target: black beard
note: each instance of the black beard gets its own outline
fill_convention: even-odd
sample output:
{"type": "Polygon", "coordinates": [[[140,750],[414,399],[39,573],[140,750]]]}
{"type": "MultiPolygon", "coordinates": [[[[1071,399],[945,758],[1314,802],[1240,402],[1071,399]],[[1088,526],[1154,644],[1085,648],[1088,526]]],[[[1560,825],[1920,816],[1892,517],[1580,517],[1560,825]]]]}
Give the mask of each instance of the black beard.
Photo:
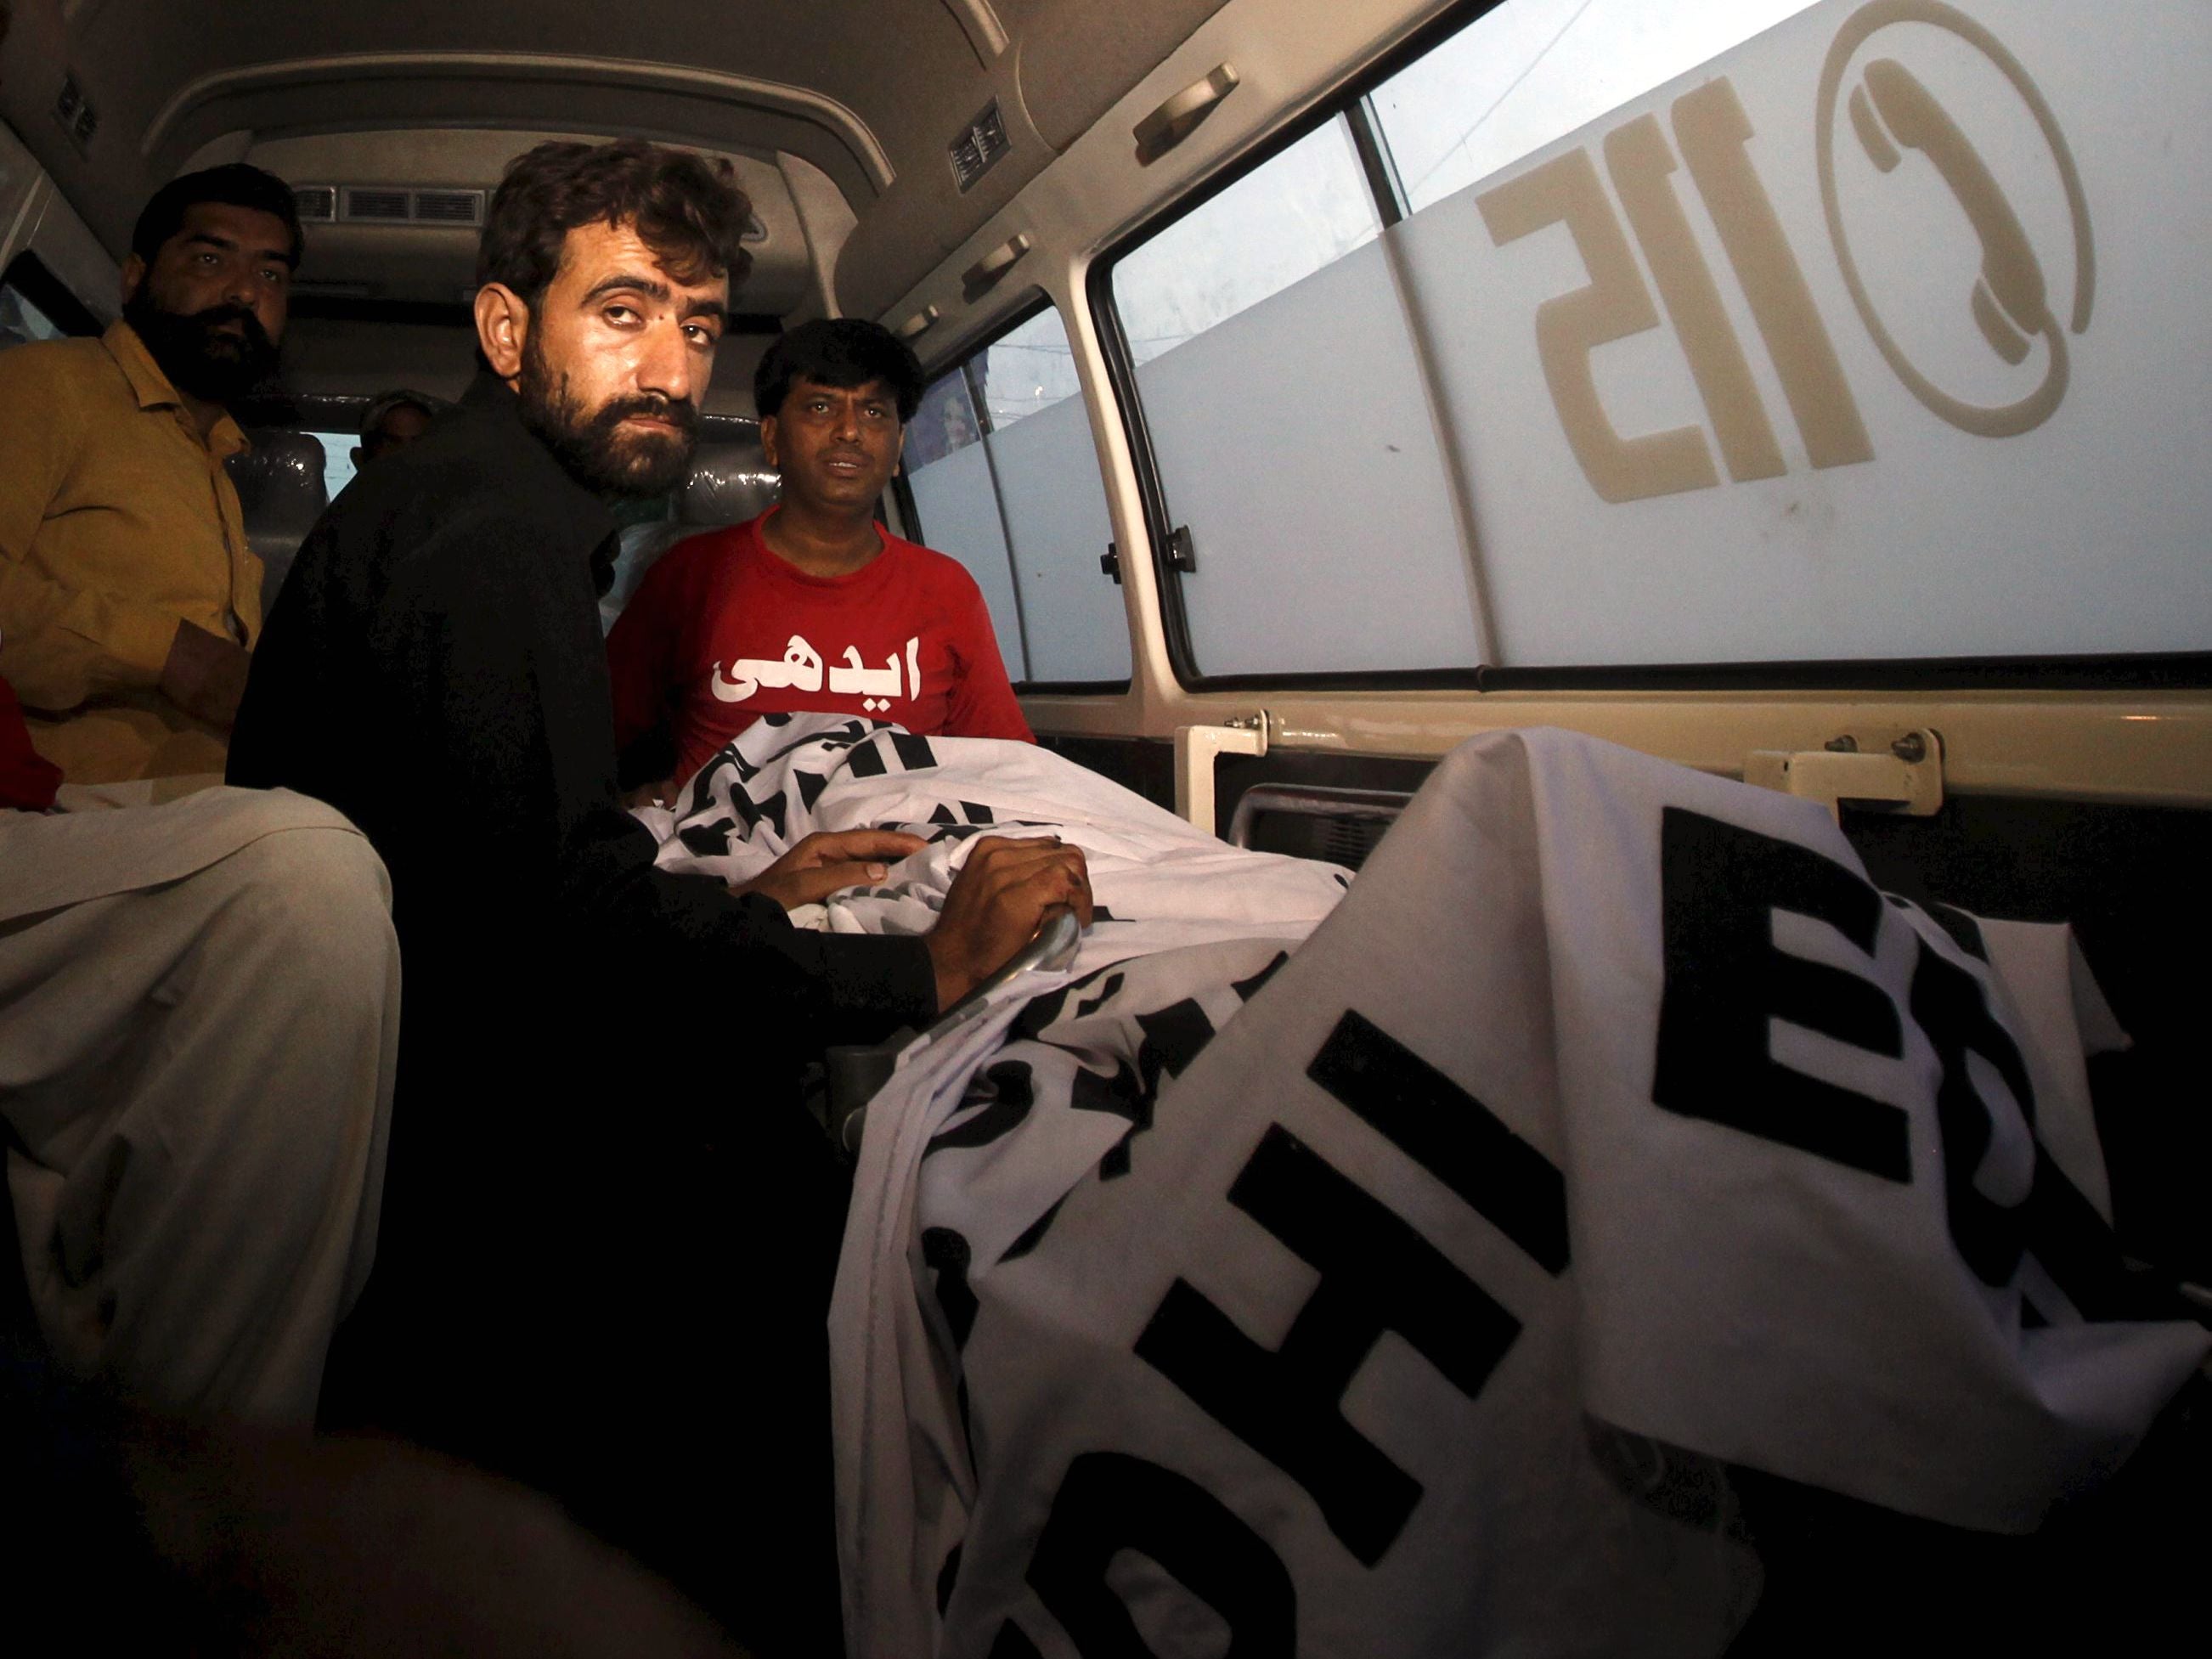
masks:
{"type": "Polygon", "coordinates": [[[568,392],[566,376],[555,377],[533,337],[526,343],[518,389],[522,420],[578,482],[595,492],[620,497],[647,498],[669,492],[684,477],[696,447],[697,410],[694,404],[649,394],[613,399],[587,415],[568,392]],[[635,414],[670,421],[678,429],[667,437],[619,432],[620,422],[635,414]]]}
{"type": "Polygon", "coordinates": [[[124,306],[124,315],[158,367],[179,392],[211,404],[227,404],[247,393],[271,375],[277,362],[277,348],[250,308],[228,303],[185,315],[160,309],[143,285],[124,306]],[[243,334],[235,336],[216,331],[222,324],[240,323],[243,334]]]}

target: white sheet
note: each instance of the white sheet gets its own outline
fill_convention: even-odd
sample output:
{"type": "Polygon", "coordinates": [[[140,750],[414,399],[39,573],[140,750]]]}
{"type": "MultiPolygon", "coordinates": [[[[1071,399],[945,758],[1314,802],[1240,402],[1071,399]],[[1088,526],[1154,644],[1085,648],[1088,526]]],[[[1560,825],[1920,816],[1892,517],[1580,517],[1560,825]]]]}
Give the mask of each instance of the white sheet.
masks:
{"type": "Polygon", "coordinates": [[[994,739],[915,737],[890,724],[820,714],[765,717],[725,749],[684,786],[672,810],[644,809],[637,814],[661,841],[661,867],[745,881],[811,832],[883,827],[929,836],[931,846],[892,866],[884,884],[793,912],[793,921],[840,932],[927,933],[970,842],[981,834],[1055,835],[1084,848],[1101,918],[1088,933],[1073,968],[1079,973],[1128,956],[1229,938],[1301,939],[1335,905],[1351,877],[1334,865],[1236,849],[1122,787],[1035,744],[994,739]]]}
{"type": "Polygon", "coordinates": [[[1725,1471],[1738,1463],[1956,1525],[2015,1531],[2121,1458],[2212,1341],[2124,1269],[2100,1215],[2079,1024],[2110,1025],[2063,932],[1939,921],[1875,892],[1821,810],[1560,732],[1481,738],[1449,758],[1311,942],[1264,978],[1278,945],[1223,940],[1020,989],[944,1049],[912,1051],[871,1111],[831,1322],[848,1645],[854,1653],[1064,1656],[1114,1631],[1153,1651],[1288,1653],[1718,1652],[1758,1592],[1725,1471]]]}

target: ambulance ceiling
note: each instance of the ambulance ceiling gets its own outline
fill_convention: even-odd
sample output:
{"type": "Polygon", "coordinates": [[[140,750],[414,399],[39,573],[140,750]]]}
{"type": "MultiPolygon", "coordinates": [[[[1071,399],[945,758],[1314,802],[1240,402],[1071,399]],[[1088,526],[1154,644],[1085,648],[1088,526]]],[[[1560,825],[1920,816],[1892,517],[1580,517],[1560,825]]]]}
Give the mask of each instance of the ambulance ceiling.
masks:
{"type": "MultiPolygon", "coordinates": [[[[15,27],[0,52],[0,110],[112,252],[121,252],[136,210],[151,188],[191,163],[245,156],[284,168],[294,183],[489,186],[526,138],[550,132],[598,137],[635,134],[756,160],[744,180],[761,201],[769,243],[755,250],[765,276],[806,271],[787,180],[825,181],[867,228],[866,269],[838,270],[837,293],[845,311],[866,315],[888,306],[1222,4],[1217,0],[669,0],[626,6],[603,0],[13,0],[15,27]],[[1005,157],[963,192],[955,180],[951,149],[994,101],[1008,141],[1005,157]],[[56,115],[66,76],[91,118],[66,131],[56,115]]],[[[315,277],[404,297],[451,297],[455,255],[441,258],[420,229],[363,229],[326,247],[315,277]]]]}

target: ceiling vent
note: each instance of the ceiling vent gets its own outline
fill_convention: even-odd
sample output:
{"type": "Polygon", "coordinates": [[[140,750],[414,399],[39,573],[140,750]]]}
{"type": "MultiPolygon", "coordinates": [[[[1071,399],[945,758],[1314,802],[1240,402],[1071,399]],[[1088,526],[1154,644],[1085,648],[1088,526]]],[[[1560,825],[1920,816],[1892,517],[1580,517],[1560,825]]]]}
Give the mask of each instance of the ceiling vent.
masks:
{"type": "Polygon", "coordinates": [[[417,222],[471,227],[482,223],[485,197],[482,190],[438,189],[413,191],[413,216],[417,222]]]}
{"type": "Polygon", "coordinates": [[[66,74],[52,109],[53,118],[81,155],[86,153],[100,119],[89,100],[84,95],[75,72],[66,74]]]}
{"type": "Polygon", "coordinates": [[[410,192],[404,189],[356,186],[347,186],[342,191],[340,218],[348,222],[409,222],[413,219],[410,192]]]}
{"type": "Polygon", "coordinates": [[[947,149],[957,190],[966,194],[1010,149],[1010,143],[998,100],[994,99],[969,122],[947,149]]]}
{"type": "Polygon", "coordinates": [[[302,219],[325,222],[391,225],[417,224],[432,227],[475,228],[483,223],[487,191],[467,188],[412,188],[398,185],[304,185],[294,191],[302,219]]]}

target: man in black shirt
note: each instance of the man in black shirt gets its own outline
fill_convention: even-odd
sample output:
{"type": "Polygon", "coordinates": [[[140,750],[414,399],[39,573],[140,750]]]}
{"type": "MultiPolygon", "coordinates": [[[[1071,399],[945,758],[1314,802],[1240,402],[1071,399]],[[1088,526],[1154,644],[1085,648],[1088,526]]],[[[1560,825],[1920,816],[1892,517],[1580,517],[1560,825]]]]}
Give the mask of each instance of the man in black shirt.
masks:
{"type": "Polygon", "coordinates": [[[816,1644],[808,1620],[833,1610],[823,1323],[843,1202],[834,1158],[798,1100],[797,1068],[824,1047],[927,1023],[1061,908],[1091,911],[1080,853],[1042,841],[980,842],[926,939],[859,938],[794,931],[783,908],[876,876],[919,841],[872,832],[811,837],[744,893],[655,868],[653,840],[621,806],[596,581],[617,544],[606,495],[659,494],[682,476],[742,251],[747,207],[721,164],[630,141],[541,145],[512,166],[489,211],[474,316],[487,371],[432,433],[362,474],[304,543],[258,653],[230,750],[232,782],[295,788],[339,806],[367,833],[392,870],[405,980],[401,1060],[380,1261],[362,1316],[333,1358],[334,1391],[351,1377],[353,1417],[401,1430],[550,1488],[727,1617],[764,1650],[816,1644]]]}

